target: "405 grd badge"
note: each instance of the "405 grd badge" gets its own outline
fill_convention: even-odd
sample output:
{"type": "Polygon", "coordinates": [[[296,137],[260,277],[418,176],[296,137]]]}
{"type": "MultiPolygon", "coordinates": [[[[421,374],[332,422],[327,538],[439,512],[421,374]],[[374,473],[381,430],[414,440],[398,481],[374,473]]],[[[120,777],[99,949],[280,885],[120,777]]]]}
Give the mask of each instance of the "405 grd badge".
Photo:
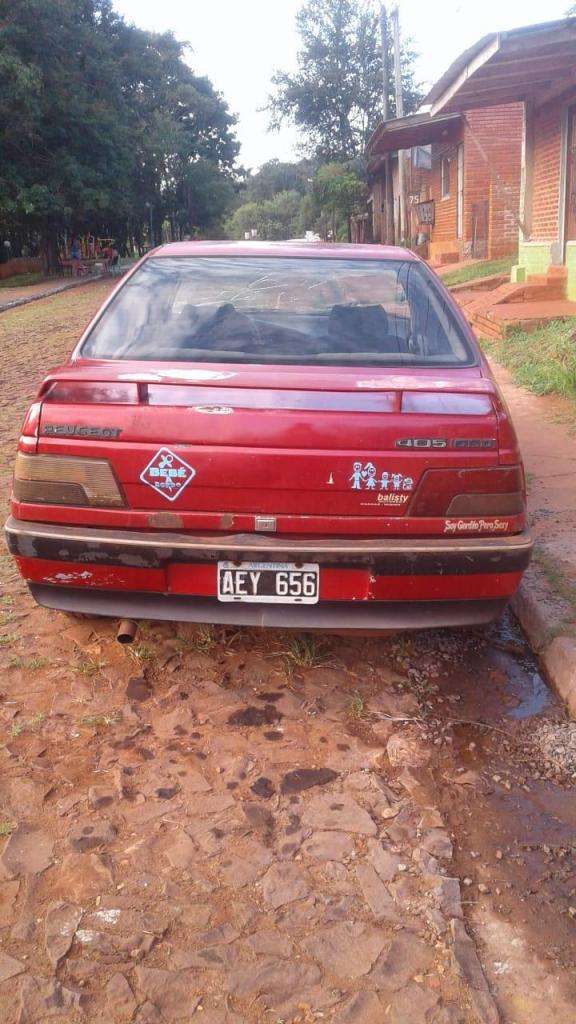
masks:
{"type": "Polygon", "coordinates": [[[196,475],[196,470],[180,457],[167,448],[161,448],[154,456],[140,475],[140,480],[170,501],[175,501],[196,475]]]}

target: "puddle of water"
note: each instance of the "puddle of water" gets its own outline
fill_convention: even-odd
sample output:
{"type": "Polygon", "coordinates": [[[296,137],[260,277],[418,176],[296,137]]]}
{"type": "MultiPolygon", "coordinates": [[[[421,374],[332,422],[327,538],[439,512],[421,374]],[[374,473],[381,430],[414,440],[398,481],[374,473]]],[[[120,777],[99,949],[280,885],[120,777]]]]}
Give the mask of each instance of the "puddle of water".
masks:
{"type": "Polygon", "coordinates": [[[491,660],[504,671],[507,677],[506,690],[516,703],[503,711],[507,717],[522,720],[538,714],[554,702],[552,693],[538,669],[537,661],[529,648],[519,627],[508,611],[499,621],[495,628],[491,660]]]}
{"type": "Polygon", "coordinates": [[[542,766],[518,751],[513,739],[526,731],[520,722],[528,722],[531,733],[551,722],[565,721],[561,706],[539,672],[538,665],[513,617],[507,614],[492,630],[485,645],[467,650],[457,671],[451,671],[440,692],[459,695],[458,716],[467,721],[453,728],[454,744],[446,758],[447,774],[453,778],[454,766],[473,769],[483,781],[474,790],[447,788],[440,792],[441,806],[455,836],[455,873],[473,880],[469,895],[469,911],[481,924],[488,912],[512,927],[549,971],[557,973],[574,968],[573,914],[576,807],[572,792],[549,778],[535,777],[542,766]],[[484,732],[471,723],[486,722],[489,726],[484,732]],[[485,897],[477,890],[480,881],[487,886],[485,897]]]}

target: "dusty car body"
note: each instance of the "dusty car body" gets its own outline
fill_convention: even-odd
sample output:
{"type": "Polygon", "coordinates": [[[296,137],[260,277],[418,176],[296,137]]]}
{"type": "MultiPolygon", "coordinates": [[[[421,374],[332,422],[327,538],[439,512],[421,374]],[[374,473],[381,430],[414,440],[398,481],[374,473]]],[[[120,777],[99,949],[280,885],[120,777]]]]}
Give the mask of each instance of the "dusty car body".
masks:
{"type": "Polygon", "coordinates": [[[7,535],[9,547],[37,602],[53,608],[111,616],[315,628],[401,629],[484,623],[497,616],[517,587],[530,558],[521,457],[509,415],[467,323],[440,281],[410,251],[385,247],[198,242],[169,244],[147,255],[119,285],[88,328],[68,363],[48,373],[26,418],[19,443],[7,535]]]}

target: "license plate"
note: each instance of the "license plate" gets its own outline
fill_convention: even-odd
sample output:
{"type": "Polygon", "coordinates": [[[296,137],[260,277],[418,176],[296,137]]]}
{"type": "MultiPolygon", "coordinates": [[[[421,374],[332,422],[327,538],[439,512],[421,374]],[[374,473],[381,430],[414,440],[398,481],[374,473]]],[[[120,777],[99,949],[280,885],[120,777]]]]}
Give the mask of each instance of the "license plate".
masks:
{"type": "Polygon", "coordinates": [[[299,565],[288,563],[264,563],[250,562],[236,563],[228,561],[218,562],[218,599],[223,602],[247,602],[296,604],[314,604],[318,602],[319,594],[319,565],[314,563],[299,565]]]}

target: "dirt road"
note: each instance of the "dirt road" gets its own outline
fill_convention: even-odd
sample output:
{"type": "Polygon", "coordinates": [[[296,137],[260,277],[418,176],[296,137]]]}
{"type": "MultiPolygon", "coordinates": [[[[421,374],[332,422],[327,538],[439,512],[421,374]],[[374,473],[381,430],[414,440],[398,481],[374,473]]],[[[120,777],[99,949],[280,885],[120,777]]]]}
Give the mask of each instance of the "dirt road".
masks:
{"type": "MultiPolygon", "coordinates": [[[[112,626],[101,620],[76,620],[35,608],[4,554],[0,563],[0,1019],[7,1024],[203,1021],[208,1024],[329,1020],[335,1024],[550,1024],[573,1024],[576,1011],[575,958],[576,736],[509,620],[487,633],[449,633],[366,640],[145,624],[133,648],[118,647],[112,626]]],[[[46,367],[60,361],[109,286],[94,284],[0,316],[3,389],[0,401],[1,479],[5,490],[21,415],[46,367]]]]}

